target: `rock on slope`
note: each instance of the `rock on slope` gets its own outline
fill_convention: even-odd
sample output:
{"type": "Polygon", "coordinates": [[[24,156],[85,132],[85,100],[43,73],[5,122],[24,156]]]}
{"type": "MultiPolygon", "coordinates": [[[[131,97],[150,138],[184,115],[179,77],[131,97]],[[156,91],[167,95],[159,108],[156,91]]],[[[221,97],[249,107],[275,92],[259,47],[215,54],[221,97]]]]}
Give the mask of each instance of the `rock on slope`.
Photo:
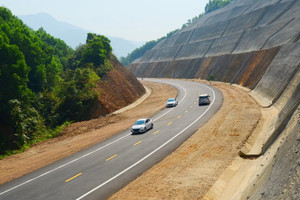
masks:
{"type": "MultiPolygon", "coordinates": [[[[285,142],[286,148],[280,148],[277,153],[281,155],[291,153],[288,163],[285,156],[278,156],[274,161],[273,166],[267,175],[260,179],[261,187],[257,186],[248,193],[253,195],[254,199],[265,199],[264,192],[258,192],[266,188],[273,188],[267,192],[271,200],[288,189],[290,194],[299,193],[299,169],[298,152],[294,155],[289,147],[299,148],[299,139],[294,140],[290,138],[299,138],[300,132],[299,123],[291,123],[292,116],[299,115],[300,93],[300,22],[300,0],[236,0],[228,6],[211,13],[207,14],[187,27],[178,32],[171,37],[162,41],[149,51],[141,58],[135,61],[129,66],[129,70],[137,76],[144,77],[198,78],[203,79],[212,78],[219,81],[240,85],[252,89],[251,94],[263,107],[277,110],[278,115],[271,119],[270,126],[263,130],[267,131],[259,133],[264,136],[264,140],[254,142],[262,145],[254,145],[240,155],[262,157],[284,131],[288,131],[289,135],[285,142]],[[277,184],[280,174],[287,173],[298,178],[288,179],[289,175],[277,184]],[[288,173],[286,169],[294,169],[288,173]]],[[[292,195],[289,199],[296,199],[292,195]]]]}

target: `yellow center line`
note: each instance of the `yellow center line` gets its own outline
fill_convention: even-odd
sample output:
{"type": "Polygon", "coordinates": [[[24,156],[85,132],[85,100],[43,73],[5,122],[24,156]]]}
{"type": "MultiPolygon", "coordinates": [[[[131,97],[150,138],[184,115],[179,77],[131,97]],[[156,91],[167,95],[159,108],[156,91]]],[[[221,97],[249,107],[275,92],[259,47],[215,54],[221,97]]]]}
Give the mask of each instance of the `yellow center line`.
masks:
{"type": "Polygon", "coordinates": [[[195,100],[194,104],[196,105],[197,102],[195,100]]]}
{"type": "Polygon", "coordinates": [[[81,173],[78,174],[66,180],[65,182],[68,182],[76,178],[81,175],[83,174],[81,173]]]}
{"type": "Polygon", "coordinates": [[[184,112],[187,113],[189,111],[187,110],[184,112]]]}
{"type": "Polygon", "coordinates": [[[108,161],[117,156],[119,154],[116,154],[112,156],[111,157],[106,159],[105,161],[108,161]]]}
{"type": "Polygon", "coordinates": [[[132,146],[135,146],[141,143],[143,141],[141,140],[139,141],[132,146]]]}
{"type": "Polygon", "coordinates": [[[158,133],[159,131],[160,130],[156,131],[152,134],[154,135],[158,133]]]}
{"type": "Polygon", "coordinates": [[[180,115],[176,118],[180,119],[181,117],[181,115],[180,115]]]}
{"type": "Polygon", "coordinates": [[[170,122],[166,125],[168,126],[172,124],[172,122],[170,122]]]}

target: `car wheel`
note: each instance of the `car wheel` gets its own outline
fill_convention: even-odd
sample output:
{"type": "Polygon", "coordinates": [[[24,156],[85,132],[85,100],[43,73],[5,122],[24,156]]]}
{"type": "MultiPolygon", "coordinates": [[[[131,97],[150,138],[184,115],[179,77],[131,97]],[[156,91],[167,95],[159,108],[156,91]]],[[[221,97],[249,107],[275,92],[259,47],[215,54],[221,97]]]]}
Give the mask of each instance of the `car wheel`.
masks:
{"type": "Polygon", "coordinates": [[[153,124],[151,124],[151,129],[153,129],[153,124]]]}
{"type": "Polygon", "coordinates": [[[145,126],[144,130],[144,134],[147,130],[147,129],[145,126]]]}

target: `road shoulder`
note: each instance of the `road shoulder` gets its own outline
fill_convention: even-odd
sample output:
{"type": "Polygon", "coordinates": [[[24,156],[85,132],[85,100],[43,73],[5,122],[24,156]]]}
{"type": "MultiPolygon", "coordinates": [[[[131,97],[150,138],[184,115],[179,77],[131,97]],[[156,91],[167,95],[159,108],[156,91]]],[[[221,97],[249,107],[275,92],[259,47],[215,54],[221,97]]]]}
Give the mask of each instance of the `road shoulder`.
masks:
{"type": "Polygon", "coordinates": [[[163,160],[144,173],[139,177],[111,197],[110,200],[119,199],[127,199],[131,200],[140,199],[201,199],[211,187],[226,168],[237,156],[239,151],[244,145],[251,134],[259,122],[261,115],[260,107],[250,95],[247,91],[241,89],[225,83],[219,83],[215,82],[211,84],[222,92],[224,99],[223,105],[217,113],[192,136],[177,149],[163,160]]]}

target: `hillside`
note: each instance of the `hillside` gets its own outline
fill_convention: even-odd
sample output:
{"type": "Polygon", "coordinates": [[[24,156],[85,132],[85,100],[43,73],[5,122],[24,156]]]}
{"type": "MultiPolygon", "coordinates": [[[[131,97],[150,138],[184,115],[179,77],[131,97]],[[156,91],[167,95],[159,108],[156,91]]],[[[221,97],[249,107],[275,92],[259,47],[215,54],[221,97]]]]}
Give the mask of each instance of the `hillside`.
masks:
{"type": "Polygon", "coordinates": [[[112,61],[113,69],[109,71],[107,75],[103,77],[98,86],[98,91],[99,89],[101,95],[98,96],[98,100],[92,109],[93,111],[90,118],[97,118],[100,116],[104,116],[115,111],[120,109],[132,103],[145,93],[145,90],[141,83],[126,69],[121,65],[117,58],[113,57],[112,61]]]}
{"type": "Polygon", "coordinates": [[[204,199],[299,199],[299,158],[298,154],[300,130],[299,126],[300,82],[300,27],[299,23],[300,13],[300,1],[296,0],[237,0],[223,8],[205,15],[167,39],[163,40],[141,58],[132,63],[128,68],[132,73],[139,77],[193,78],[214,80],[242,86],[250,89],[252,97],[261,105],[263,111],[259,126],[250,137],[247,143],[239,153],[239,157],[228,168],[206,195],[204,199]],[[250,158],[256,160],[251,162],[250,158]]]}
{"type": "Polygon", "coordinates": [[[4,7],[0,7],[0,114],[0,158],[24,151],[39,142],[47,140],[58,136],[64,126],[80,121],[100,117],[123,107],[133,102],[145,93],[144,87],[129,71],[122,66],[112,52],[110,41],[107,37],[91,33],[87,34],[86,43],[74,50],[67,46],[65,42],[50,35],[42,28],[36,31],[31,29],[4,7]]]}

